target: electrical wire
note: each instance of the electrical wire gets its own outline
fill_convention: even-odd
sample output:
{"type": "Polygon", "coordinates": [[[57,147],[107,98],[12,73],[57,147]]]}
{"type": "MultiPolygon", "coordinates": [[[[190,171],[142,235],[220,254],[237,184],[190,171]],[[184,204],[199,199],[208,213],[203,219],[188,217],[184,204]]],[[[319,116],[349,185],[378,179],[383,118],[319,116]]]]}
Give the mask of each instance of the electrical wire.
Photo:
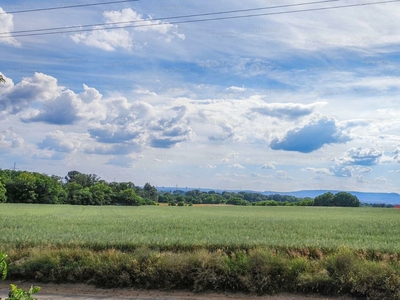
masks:
{"type": "Polygon", "coordinates": [[[140,1],[138,0],[122,0],[120,1],[116,1],[99,3],[85,4],[74,5],[58,7],[42,8],[26,10],[12,11],[8,12],[4,12],[0,13],[0,15],[5,14],[11,14],[24,13],[31,12],[44,11],[55,10],[73,8],[84,7],[101,5],[112,4],[128,2],[140,1]]]}
{"type": "MultiPolygon", "coordinates": [[[[166,24],[176,25],[174,24],[193,23],[202,22],[223,20],[256,17],[262,16],[277,15],[306,12],[327,10],[354,7],[373,5],[400,2],[400,0],[389,0],[387,1],[383,1],[363,3],[346,5],[305,9],[279,12],[275,12],[259,14],[244,15],[213,18],[199,19],[169,22],[166,24]]],[[[105,28],[98,28],[75,30],[69,30],[50,32],[38,33],[26,34],[14,35],[11,37],[24,37],[31,36],[48,35],[64,33],[72,33],[93,31],[97,31],[106,29],[109,30],[125,28],[132,28],[147,27],[164,25],[167,23],[154,23],[150,24],[132,25],[115,27],[105,28]]],[[[138,21],[141,22],[158,21],[158,19],[144,20],[138,21]]],[[[0,38],[6,38],[11,36],[0,36],[0,38]]],[[[12,33],[9,32],[5,33],[0,33],[10,35],[12,33]]],[[[101,26],[106,26],[109,24],[105,23],[101,26]]]]}
{"type": "MultiPolygon", "coordinates": [[[[158,21],[178,19],[185,18],[197,17],[215,15],[245,12],[262,10],[291,7],[316,4],[320,4],[330,2],[336,2],[340,0],[326,0],[322,1],[318,1],[295,4],[291,4],[274,6],[256,8],[250,9],[246,9],[226,11],[215,12],[198,14],[186,15],[170,17],[156,18],[158,19],[150,21],[158,21]]],[[[91,24],[85,25],[81,25],[62,27],[46,28],[42,29],[26,30],[16,31],[4,33],[0,33],[1,34],[9,34],[24,33],[45,31],[54,30],[63,30],[77,28],[93,27],[98,26],[127,24],[139,22],[149,21],[151,20],[135,20],[131,21],[126,21],[105,23],[91,24]]]]}

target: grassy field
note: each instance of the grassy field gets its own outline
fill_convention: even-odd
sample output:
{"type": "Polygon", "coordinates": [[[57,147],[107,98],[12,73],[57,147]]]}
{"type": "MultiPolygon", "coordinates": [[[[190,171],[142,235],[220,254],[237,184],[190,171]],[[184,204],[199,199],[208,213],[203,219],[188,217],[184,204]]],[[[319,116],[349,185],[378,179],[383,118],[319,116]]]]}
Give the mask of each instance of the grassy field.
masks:
{"type": "Polygon", "coordinates": [[[400,210],[371,208],[332,208],[310,207],[241,207],[237,206],[209,207],[112,207],[38,205],[0,204],[1,247],[18,246],[65,245],[104,249],[109,248],[134,248],[145,245],[154,248],[174,250],[188,250],[202,248],[215,249],[213,248],[262,246],[279,247],[312,247],[329,250],[344,246],[354,249],[375,250],[400,254],[400,210]]]}
{"type": "Polygon", "coordinates": [[[108,288],[131,287],[149,289],[183,289],[195,291],[238,291],[259,294],[284,292],[363,296],[371,300],[400,300],[400,210],[371,208],[272,207],[207,206],[179,207],[114,207],[0,204],[0,251],[5,251],[9,256],[9,279],[64,283],[86,283],[108,288]]]}

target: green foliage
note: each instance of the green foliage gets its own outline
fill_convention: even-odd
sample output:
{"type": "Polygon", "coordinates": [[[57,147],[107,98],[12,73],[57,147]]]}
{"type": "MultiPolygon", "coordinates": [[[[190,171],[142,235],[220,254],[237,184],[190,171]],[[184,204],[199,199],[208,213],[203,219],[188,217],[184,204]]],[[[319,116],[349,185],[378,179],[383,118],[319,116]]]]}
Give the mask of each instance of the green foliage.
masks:
{"type": "MultiPolygon", "coordinates": [[[[10,291],[7,299],[4,300],[36,300],[38,299],[32,297],[32,295],[40,291],[40,287],[35,286],[35,287],[31,286],[29,290],[25,291],[22,289],[13,284],[11,284],[11,291],[10,291]]],[[[7,263],[5,259],[7,258],[7,255],[1,252],[0,253],[0,271],[2,275],[2,280],[6,279],[8,269],[7,267],[7,263]]]]}
{"type": "Polygon", "coordinates": [[[331,192],[328,192],[316,197],[315,197],[314,201],[314,205],[317,206],[333,206],[333,202],[334,196],[331,192]]]}
{"type": "Polygon", "coordinates": [[[1,252],[0,253],[0,269],[1,279],[4,280],[6,278],[7,274],[7,263],[6,261],[7,255],[1,252]]]}
{"type": "Polygon", "coordinates": [[[7,198],[6,193],[6,189],[3,183],[0,180],[0,203],[2,203],[6,202],[7,198]]]}
{"type": "Polygon", "coordinates": [[[22,288],[18,288],[16,285],[12,284],[11,285],[11,290],[7,299],[4,300],[36,300],[38,299],[31,296],[39,292],[41,288],[37,286],[31,286],[29,290],[28,291],[24,291],[22,288]]]}
{"type": "Polygon", "coordinates": [[[345,192],[340,192],[335,194],[335,195],[330,192],[328,192],[316,197],[314,200],[314,205],[317,206],[330,206],[351,207],[358,207],[360,206],[360,202],[357,197],[349,193],[345,192]]]}
{"type": "Polygon", "coordinates": [[[32,203],[53,204],[62,203],[65,197],[65,193],[60,182],[46,175],[32,172],[0,170],[0,176],[3,180],[6,191],[7,202],[12,203],[32,203]]]}
{"type": "Polygon", "coordinates": [[[77,171],[70,171],[65,178],[65,179],[67,183],[74,182],[80,185],[85,188],[88,188],[94,185],[100,181],[100,178],[95,174],[83,174],[77,171]]]}
{"type": "MultiPolygon", "coordinates": [[[[19,278],[40,280],[46,282],[90,283],[104,288],[129,287],[152,289],[184,289],[198,292],[207,291],[235,291],[248,292],[261,295],[285,292],[298,293],[316,293],[338,295],[349,295],[374,300],[397,300],[400,292],[400,272],[397,261],[371,260],[348,248],[342,248],[328,255],[310,259],[306,250],[296,252],[281,251],[260,247],[255,247],[246,251],[217,249],[210,251],[203,249],[176,252],[155,250],[145,246],[136,248],[130,251],[122,251],[111,249],[96,251],[82,247],[74,249],[51,247],[45,247],[17,250],[23,252],[24,260],[16,262],[11,275],[19,278]]],[[[15,260],[23,254],[15,253],[15,260]]]]}
{"type": "Polygon", "coordinates": [[[127,189],[119,192],[116,198],[116,204],[129,205],[137,206],[145,204],[144,203],[143,198],[137,195],[133,189],[127,189]]]}

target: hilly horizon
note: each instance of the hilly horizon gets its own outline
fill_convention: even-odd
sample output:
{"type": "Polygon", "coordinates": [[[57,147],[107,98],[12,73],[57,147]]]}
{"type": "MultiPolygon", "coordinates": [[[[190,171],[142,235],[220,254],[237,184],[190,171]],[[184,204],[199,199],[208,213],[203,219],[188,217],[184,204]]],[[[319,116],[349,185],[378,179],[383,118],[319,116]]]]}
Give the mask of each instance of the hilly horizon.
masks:
{"type": "MultiPolygon", "coordinates": [[[[277,194],[284,195],[293,196],[301,198],[305,198],[307,197],[314,198],[327,192],[337,193],[342,191],[340,190],[303,190],[288,192],[265,191],[243,190],[217,189],[205,188],[192,188],[184,187],[186,188],[168,187],[157,187],[157,191],[168,191],[172,192],[177,190],[185,192],[185,193],[192,190],[199,190],[203,192],[214,191],[218,193],[227,192],[236,192],[234,193],[242,192],[257,193],[265,195],[277,194]]],[[[355,191],[344,191],[355,195],[362,203],[366,203],[370,204],[374,203],[395,204],[400,204],[400,194],[396,193],[359,192],[355,191]]]]}

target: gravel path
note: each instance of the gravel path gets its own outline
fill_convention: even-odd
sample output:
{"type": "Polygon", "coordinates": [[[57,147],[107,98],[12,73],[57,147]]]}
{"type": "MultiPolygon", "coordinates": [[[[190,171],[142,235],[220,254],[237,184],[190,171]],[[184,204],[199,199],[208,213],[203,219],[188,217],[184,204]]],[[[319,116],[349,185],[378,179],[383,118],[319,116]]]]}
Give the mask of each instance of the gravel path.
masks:
{"type": "MultiPolygon", "coordinates": [[[[116,299],[125,300],[131,299],[138,300],[214,300],[232,299],[233,300],[351,300],[351,298],[345,297],[326,297],[307,295],[301,295],[281,294],[273,296],[264,296],[260,297],[256,296],[241,294],[225,294],[207,293],[195,294],[190,292],[174,291],[146,291],[131,289],[102,289],[91,286],[80,284],[64,284],[60,285],[54,284],[37,284],[33,283],[33,285],[39,285],[42,289],[36,296],[38,300],[72,300],[76,299],[81,300],[112,300],[116,299]]],[[[8,293],[10,282],[0,282],[0,298],[6,298],[8,293]]],[[[28,289],[32,283],[20,282],[15,282],[19,286],[28,289]]]]}

